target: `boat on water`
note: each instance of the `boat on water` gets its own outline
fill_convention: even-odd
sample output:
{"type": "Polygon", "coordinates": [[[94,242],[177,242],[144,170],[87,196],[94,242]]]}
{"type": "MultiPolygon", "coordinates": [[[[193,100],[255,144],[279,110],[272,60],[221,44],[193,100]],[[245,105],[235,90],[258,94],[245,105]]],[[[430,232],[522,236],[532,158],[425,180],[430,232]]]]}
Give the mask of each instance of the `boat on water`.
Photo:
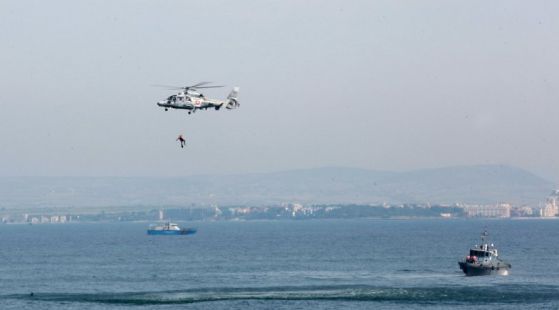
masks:
{"type": "Polygon", "coordinates": [[[179,228],[178,224],[167,222],[166,223],[158,225],[152,225],[148,228],[147,233],[149,235],[187,235],[194,234],[196,233],[196,229],[192,228],[179,228]]]}
{"type": "Polygon", "coordinates": [[[511,264],[503,260],[499,257],[498,252],[493,243],[489,243],[487,230],[481,234],[481,245],[476,245],[470,249],[469,255],[465,257],[465,259],[458,262],[460,269],[468,276],[495,275],[508,275],[511,268],[511,264]]]}

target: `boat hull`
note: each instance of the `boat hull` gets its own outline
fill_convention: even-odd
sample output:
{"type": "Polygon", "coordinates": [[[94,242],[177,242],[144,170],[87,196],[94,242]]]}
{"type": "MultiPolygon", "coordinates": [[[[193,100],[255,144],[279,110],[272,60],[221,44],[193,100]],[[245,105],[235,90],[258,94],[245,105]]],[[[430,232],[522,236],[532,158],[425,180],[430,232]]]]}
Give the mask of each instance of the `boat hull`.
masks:
{"type": "Polygon", "coordinates": [[[195,234],[197,229],[193,229],[189,228],[191,229],[171,230],[156,230],[148,229],[147,232],[148,235],[188,235],[195,234]]]}
{"type": "Polygon", "coordinates": [[[464,273],[465,275],[470,276],[498,275],[507,276],[510,272],[511,265],[503,262],[499,262],[495,264],[487,263],[483,264],[477,263],[470,263],[462,261],[458,263],[460,268],[464,273]]]}

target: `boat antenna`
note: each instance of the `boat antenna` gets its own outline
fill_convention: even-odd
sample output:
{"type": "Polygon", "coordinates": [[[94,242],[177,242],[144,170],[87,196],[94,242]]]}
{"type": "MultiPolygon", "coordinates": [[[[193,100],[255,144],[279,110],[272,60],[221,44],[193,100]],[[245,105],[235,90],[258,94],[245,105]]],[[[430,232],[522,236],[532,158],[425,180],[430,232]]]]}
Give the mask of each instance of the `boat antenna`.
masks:
{"type": "Polygon", "coordinates": [[[489,235],[487,229],[488,228],[485,228],[481,235],[482,244],[483,243],[487,242],[486,241],[486,239],[489,235]]]}

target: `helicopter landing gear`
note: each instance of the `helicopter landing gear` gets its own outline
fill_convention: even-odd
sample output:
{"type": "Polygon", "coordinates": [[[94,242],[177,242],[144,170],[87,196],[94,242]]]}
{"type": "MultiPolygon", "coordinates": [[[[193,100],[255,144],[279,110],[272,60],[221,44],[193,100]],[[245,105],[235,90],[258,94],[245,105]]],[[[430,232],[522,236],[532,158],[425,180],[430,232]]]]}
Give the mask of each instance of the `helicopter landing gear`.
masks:
{"type": "Polygon", "coordinates": [[[168,108],[165,108],[165,111],[168,111],[168,108]]]}

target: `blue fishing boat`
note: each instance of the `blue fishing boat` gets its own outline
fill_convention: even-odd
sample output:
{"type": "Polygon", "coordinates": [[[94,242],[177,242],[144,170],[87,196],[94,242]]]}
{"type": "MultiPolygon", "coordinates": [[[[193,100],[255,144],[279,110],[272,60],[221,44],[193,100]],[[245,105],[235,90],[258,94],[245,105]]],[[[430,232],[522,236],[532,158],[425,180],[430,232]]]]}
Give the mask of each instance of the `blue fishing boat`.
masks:
{"type": "Polygon", "coordinates": [[[148,228],[147,233],[149,235],[189,235],[194,234],[196,233],[196,229],[192,228],[180,228],[177,224],[168,222],[165,223],[161,225],[152,225],[148,228]]]}

